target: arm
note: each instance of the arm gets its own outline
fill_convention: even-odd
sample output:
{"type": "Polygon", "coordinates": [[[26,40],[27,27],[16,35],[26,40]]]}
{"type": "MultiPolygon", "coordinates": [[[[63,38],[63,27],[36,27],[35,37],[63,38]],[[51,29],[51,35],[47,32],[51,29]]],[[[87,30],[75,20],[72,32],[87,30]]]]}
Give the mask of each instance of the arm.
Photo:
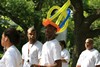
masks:
{"type": "Polygon", "coordinates": [[[100,67],[100,65],[96,65],[96,67],[100,67]]]}
{"type": "Polygon", "coordinates": [[[6,67],[3,59],[0,59],[0,67],[6,67]]]}
{"type": "Polygon", "coordinates": [[[54,67],[62,67],[62,63],[61,60],[56,60],[55,63],[58,64],[54,67]]]}
{"type": "Polygon", "coordinates": [[[42,66],[44,65],[34,64],[30,66],[33,67],[56,67],[56,64],[48,65],[50,64],[46,65],[42,66]]]}
{"type": "Polygon", "coordinates": [[[76,67],[81,67],[81,65],[76,65],[76,67]]]}
{"type": "Polygon", "coordinates": [[[84,54],[81,53],[79,57],[77,62],[76,67],[81,67],[83,56],[84,54]]]}
{"type": "Polygon", "coordinates": [[[61,53],[62,59],[61,57],[62,62],[67,63],[69,63],[70,59],[70,54],[68,50],[64,49],[61,53]],[[63,51],[63,55],[62,53],[63,51]]]}
{"type": "Polygon", "coordinates": [[[62,62],[67,63],[67,62],[62,56],[61,60],[62,62]]]}
{"type": "Polygon", "coordinates": [[[56,43],[59,45],[55,45],[52,50],[53,54],[54,63],[58,64],[54,67],[62,67],[61,54],[61,47],[59,43],[60,42],[56,43]]]}
{"type": "Polygon", "coordinates": [[[22,66],[24,63],[24,59],[22,59],[22,66]]]}
{"type": "Polygon", "coordinates": [[[15,59],[15,57],[11,55],[9,54],[11,53],[7,54],[6,53],[6,58],[5,65],[8,67],[16,67],[16,63],[14,59],[15,59]],[[12,61],[13,59],[13,63],[12,61]]]}
{"type": "Polygon", "coordinates": [[[98,51],[97,54],[96,53],[94,60],[95,58],[96,63],[95,61],[95,67],[100,67],[100,53],[98,51]]]}

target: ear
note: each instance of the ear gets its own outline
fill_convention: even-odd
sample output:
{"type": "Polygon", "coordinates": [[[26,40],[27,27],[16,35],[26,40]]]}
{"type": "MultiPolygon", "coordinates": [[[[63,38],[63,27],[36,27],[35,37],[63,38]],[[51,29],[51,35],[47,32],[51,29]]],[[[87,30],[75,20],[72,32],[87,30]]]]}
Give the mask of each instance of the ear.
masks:
{"type": "Polygon", "coordinates": [[[4,41],[7,41],[8,39],[8,37],[5,37],[4,41]]]}

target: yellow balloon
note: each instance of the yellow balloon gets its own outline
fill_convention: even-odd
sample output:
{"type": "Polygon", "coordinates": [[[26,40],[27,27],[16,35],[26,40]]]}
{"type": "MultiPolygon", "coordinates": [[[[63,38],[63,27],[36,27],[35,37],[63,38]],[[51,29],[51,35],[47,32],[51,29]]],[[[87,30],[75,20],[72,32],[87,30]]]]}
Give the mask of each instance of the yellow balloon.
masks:
{"type": "Polygon", "coordinates": [[[58,9],[57,10],[61,8],[58,6],[54,6],[50,8],[47,14],[47,19],[51,17],[51,14],[54,9],[58,9]]]}
{"type": "MultiPolygon", "coordinates": [[[[59,16],[56,22],[57,25],[59,25],[61,20],[62,20],[63,16],[65,19],[66,15],[66,11],[63,11],[59,16]]],[[[50,19],[52,11],[55,9],[59,10],[61,8],[58,6],[54,6],[51,8],[50,9],[47,14],[47,20],[49,18],[50,19]]]]}
{"type": "Polygon", "coordinates": [[[69,20],[67,20],[65,24],[65,25],[60,29],[61,30],[56,33],[58,34],[66,30],[67,29],[69,20]]]}
{"type": "MultiPolygon", "coordinates": [[[[68,0],[61,8],[58,6],[54,6],[51,8],[50,9],[47,14],[47,19],[50,19],[52,22],[54,19],[58,19],[56,20],[55,24],[60,25],[60,24],[62,21],[63,20],[66,18],[67,14],[66,9],[67,11],[67,9],[70,5],[70,0],[68,0]],[[55,8],[56,9],[58,10],[55,14],[51,16],[51,14],[55,8]],[[57,18],[57,17],[58,17],[59,18],[57,18]]],[[[60,31],[57,32],[57,34],[62,32],[65,31],[68,26],[68,21],[70,20],[67,20],[64,25],[60,30],[60,31]]]]}
{"type": "Polygon", "coordinates": [[[55,19],[60,13],[67,9],[70,5],[70,0],[69,0],[56,12],[51,18],[51,20],[55,19]]]}
{"type": "Polygon", "coordinates": [[[57,25],[59,25],[62,19],[65,19],[67,15],[66,11],[63,11],[59,16],[56,22],[57,25]]]}

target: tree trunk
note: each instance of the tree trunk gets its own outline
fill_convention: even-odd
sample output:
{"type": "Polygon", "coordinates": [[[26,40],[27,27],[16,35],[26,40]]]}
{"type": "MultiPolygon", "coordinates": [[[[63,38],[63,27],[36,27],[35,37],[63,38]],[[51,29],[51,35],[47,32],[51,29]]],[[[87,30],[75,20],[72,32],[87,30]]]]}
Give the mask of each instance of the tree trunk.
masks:
{"type": "Polygon", "coordinates": [[[74,23],[74,27],[75,25],[74,32],[74,43],[72,57],[72,66],[70,67],[75,67],[77,62],[77,60],[80,54],[84,49],[84,42],[86,38],[86,33],[85,33],[83,25],[82,25],[84,22],[83,10],[82,1],[80,0],[76,1],[78,0],[71,0],[71,2],[74,8],[73,7],[73,11],[74,15],[73,13],[74,23]]]}
{"type": "MultiPolygon", "coordinates": [[[[85,40],[87,37],[86,38],[86,33],[84,33],[85,31],[83,33],[82,29],[76,30],[78,29],[75,29],[74,34],[74,45],[73,50],[74,48],[72,58],[73,63],[72,61],[72,67],[75,67],[79,56],[80,54],[85,48],[84,46],[85,40]]],[[[77,28],[78,28],[78,27],[77,26],[77,28]]]]}

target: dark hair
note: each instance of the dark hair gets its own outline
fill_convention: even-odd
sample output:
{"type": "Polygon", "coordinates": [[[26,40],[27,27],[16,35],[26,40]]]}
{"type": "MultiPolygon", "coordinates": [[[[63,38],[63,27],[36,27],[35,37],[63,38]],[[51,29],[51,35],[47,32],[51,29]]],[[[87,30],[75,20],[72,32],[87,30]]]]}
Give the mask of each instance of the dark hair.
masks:
{"type": "Polygon", "coordinates": [[[62,43],[64,46],[64,48],[66,48],[66,44],[64,40],[59,41],[61,45],[62,43]]]}
{"type": "Polygon", "coordinates": [[[36,30],[34,26],[30,26],[32,27],[29,27],[27,31],[29,30],[33,31],[37,31],[36,30]]]}
{"type": "Polygon", "coordinates": [[[15,45],[19,44],[20,40],[20,35],[18,31],[14,28],[7,28],[4,32],[3,31],[4,35],[8,37],[11,43],[13,43],[15,45]]]}

